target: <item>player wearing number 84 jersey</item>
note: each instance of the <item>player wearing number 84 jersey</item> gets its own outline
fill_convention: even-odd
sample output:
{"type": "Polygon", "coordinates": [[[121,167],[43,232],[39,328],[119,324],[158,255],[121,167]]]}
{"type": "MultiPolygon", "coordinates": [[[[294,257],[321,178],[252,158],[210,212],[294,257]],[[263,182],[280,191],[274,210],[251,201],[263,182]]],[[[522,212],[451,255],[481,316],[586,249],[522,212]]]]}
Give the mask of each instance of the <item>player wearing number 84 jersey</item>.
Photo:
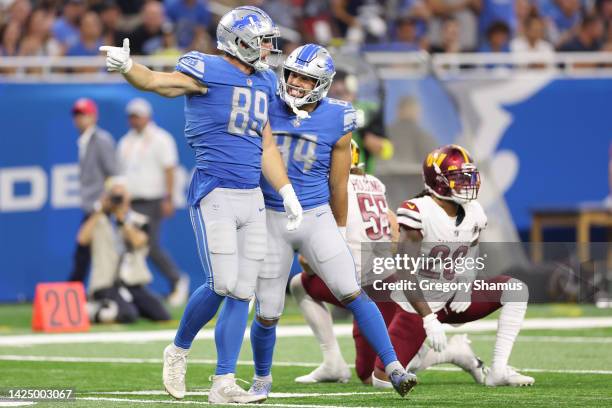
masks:
{"type": "Polygon", "coordinates": [[[280,225],[284,216],[281,198],[263,179],[262,184],[267,211],[268,246],[263,269],[258,279],[256,291],[256,317],[251,326],[251,340],[255,364],[255,381],[249,392],[255,395],[268,395],[272,383],[271,370],[276,325],[283,311],[286,285],[295,251],[299,251],[323,280],[337,299],[351,311],[371,344],[384,362],[385,370],[391,378],[397,391],[403,396],[415,385],[415,377],[408,375],[397,360],[385,329],[385,324],[376,306],[362,293],[357,281],[355,266],[344,238],[347,212],[347,187],[351,162],[351,136],[356,124],[355,111],[349,103],[325,97],[335,74],[333,61],[327,50],[318,45],[308,44],[293,51],[285,61],[279,87],[281,99],[271,104],[270,116],[273,132],[288,169],[288,174],[305,213],[302,225],[294,231],[288,231],[280,225]]]}

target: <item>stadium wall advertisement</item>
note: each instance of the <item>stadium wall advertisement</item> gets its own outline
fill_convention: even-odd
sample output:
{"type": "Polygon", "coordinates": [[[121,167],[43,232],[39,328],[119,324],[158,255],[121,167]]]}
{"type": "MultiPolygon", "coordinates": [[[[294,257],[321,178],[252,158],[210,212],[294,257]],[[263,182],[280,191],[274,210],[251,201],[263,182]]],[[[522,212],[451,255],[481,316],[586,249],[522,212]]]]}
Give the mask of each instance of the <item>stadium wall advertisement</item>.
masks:
{"type": "MultiPolygon", "coordinates": [[[[459,142],[467,145],[481,165],[484,183],[493,186],[483,192],[483,205],[502,202],[489,210],[490,225],[497,220],[507,226],[499,231],[499,239],[508,239],[509,232],[529,228],[529,208],[556,204],[578,205],[582,202],[602,199],[608,194],[607,175],[612,126],[609,116],[609,96],[612,92],[612,79],[557,79],[543,75],[535,78],[459,80],[416,79],[386,80],[385,120],[389,126],[395,120],[398,103],[408,94],[419,101],[422,111],[420,126],[439,143],[459,142]]],[[[176,138],[181,165],[177,172],[177,214],[164,224],[163,242],[183,270],[191,275],[193,285],[202,284],[203,280],[188,214],[185,209],[184,194],[194,162],[192,153],[183,138],[183,98],[167,99],[137,91],[125,84],[45,84],[7,83],[0,86],[0,302],[32,300],[36,282],[63,281],[69,276],[76,235],[81,217],[78,194],[77,131],[73,126],[70,111],[72,104],[80,97],[91,97],[98,103],[100,114],[99,125],[118,139],[127,131],[127,118],[124,109],[128,101],[137,96],[148,98],[153,107],[155,121],[176,138]]],[[[166,292],[165,279],[155,279],[154,288],[166,292]]]]}

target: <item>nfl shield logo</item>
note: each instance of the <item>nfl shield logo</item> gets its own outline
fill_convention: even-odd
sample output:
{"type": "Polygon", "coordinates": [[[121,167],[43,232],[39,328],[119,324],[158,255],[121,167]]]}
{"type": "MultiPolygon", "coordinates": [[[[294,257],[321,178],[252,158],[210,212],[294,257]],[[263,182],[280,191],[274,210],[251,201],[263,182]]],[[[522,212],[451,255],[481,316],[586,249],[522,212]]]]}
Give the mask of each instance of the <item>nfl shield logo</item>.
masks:
{"type": "Polygon", "coordinates": [[[299,127],[301,124],[300,120],[298,119],[300,118],[296,118],[291,122],[294,127],[299,127]]]}
{"type": "Polygon", "coordinates": [[[251,79],[247,79],[246,84],[247,82],[247,86],[251,87],[253,84],[252,80],[251,79]]]}

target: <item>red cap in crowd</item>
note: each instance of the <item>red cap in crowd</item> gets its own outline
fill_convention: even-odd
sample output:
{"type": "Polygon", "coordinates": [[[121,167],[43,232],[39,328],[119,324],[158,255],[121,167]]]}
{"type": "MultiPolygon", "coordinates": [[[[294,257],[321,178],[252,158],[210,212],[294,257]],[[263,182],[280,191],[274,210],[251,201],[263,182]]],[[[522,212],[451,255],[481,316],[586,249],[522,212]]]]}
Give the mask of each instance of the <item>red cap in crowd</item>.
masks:
{"type": "Polygon", "coordinates": [[[96,103],[92,100],[87,98],[80,98],[74,103],[72,110],[73,115],[76,114],[97,115],[97,111],[98,112],[96,103]]]}

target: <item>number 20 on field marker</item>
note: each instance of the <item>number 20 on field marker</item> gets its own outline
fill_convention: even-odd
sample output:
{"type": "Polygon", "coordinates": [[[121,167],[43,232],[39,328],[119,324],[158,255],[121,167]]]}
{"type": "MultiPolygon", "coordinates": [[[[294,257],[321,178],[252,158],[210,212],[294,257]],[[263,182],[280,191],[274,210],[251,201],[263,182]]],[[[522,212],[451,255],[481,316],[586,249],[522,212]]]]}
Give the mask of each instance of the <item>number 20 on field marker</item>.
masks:
{"type": "Polygon", "coordinates": [[[40,283],[36,286],[35,297],[33,307],[32,329],[35,331],[54,332],[65,332],[88,331],[90,324],[87,312],[85,295],[82,283],[78,282],[59,282],[57,283],[40,283]]]}

